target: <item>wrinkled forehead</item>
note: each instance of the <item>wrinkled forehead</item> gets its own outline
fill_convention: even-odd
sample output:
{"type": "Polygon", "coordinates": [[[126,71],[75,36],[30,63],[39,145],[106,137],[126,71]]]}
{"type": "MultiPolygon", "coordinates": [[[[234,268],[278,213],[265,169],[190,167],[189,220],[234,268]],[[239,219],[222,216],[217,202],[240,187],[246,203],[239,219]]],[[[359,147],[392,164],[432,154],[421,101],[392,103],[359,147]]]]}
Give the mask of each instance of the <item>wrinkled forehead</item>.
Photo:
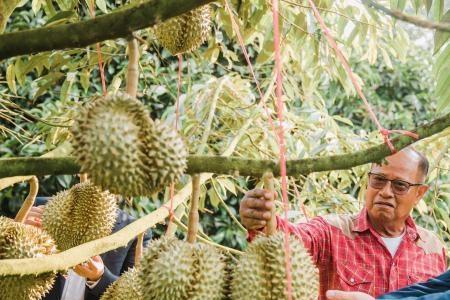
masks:
{"type": "Polygon", "coordinates": [[[412,182],[423,179],[423,175],[419,171],[420,158],[412,152],[401,151],[397,153],[386,158],[381,165],[379,164],[372,164],[371,171],[376,173],[380,173],[392,179],[400,179],[412,182]]]}

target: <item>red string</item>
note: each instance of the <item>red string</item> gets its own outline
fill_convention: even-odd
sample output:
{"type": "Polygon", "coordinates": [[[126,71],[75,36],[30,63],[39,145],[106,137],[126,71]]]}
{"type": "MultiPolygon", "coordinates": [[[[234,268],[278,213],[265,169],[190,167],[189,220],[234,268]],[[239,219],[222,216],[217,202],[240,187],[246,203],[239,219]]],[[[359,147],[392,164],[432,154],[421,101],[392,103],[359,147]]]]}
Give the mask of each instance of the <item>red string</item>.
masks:
{"type": "Polygon", "coordinates": [[[397,152],[389,137],[390,133],[400,133],[411,137],[415,139],[420,137],[416,134],[408,131],[402,130],[389,130],[383,127],[377,118],[373,110],[365,96],[347,60],[338,47],[328,28],[325,23],[318,10],[313,0],[308,0],[309,3],[313,10],[315,18],[316,18],[325,36],[327,41],[334,50],[338,59],[340,60],[352,83],[355,89],[359,96],[363,101],[368,112],[370,117],[376,125],[380,133],[383,137],[384,141],[391,151],[393,153],[397,152]]]}
{"type": "MultiPolygon", "coordinates": [[[[102,87],[102,91],[104,96],[107,94],[106,81],[104,70],[102,55],[101,50],[100,43],[98,43],[97,42],[96,47],[98,58],[98,62],[101,79],[102,87]]],[[[95,8],[94,2],[93,0],[89,2],[89,8],[90,14],[93,19],[95,19],[95,11],[94,6],[95,8]]]]}
{"type": "MultiPolygon", "coordinates": [[[[278,0],[272,0],[274,35],[275,64],[276,76],[276,86],[277,108],[278,119],[279,123],[278,132],[280,148],[280,168],[282,187],[282,195],[284,214],[285,219],[288,220],[288,211],[289,207],[287,191],[286,157],[286,149],[284,136],[283,119],[283,111],[284,107],[282,85],[282,66],[280,44],[279,15],[278,0]]],[[[290,253],[289,240],[289,232],[286,225],[284,229],[285,266],[286,270],[287,292],[287,299],[292,300],[292,282],[290,253]]]]}

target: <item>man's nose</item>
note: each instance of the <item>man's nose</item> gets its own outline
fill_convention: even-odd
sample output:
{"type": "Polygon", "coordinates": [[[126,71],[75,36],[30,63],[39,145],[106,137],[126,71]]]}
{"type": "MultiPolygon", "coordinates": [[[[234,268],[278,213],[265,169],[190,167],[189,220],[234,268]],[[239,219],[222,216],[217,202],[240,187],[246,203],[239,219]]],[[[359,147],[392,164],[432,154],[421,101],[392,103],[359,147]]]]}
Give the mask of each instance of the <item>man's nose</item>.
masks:
{"type": "Polygon", "coordinates": [[[387,198],[393,197],[394,195],[393,191],[392,190],[392,184],[389,180],[385,185],[380,191],[380,196],[387,198]]]}

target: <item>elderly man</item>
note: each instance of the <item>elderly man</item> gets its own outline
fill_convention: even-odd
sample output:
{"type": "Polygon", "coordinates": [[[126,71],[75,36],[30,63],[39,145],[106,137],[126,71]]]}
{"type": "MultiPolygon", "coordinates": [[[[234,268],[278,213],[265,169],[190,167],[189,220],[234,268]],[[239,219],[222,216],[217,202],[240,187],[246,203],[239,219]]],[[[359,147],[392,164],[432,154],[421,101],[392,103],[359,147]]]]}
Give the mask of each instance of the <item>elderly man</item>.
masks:
{"type": "MultiPolygon", "coordinates": [[[[356,216],[336,215],[317,217],[306,223],[292,224],[277,217],[277,228],[280,230],[287,227],[289,231],[300,239],[309,250],[319,270],[320,282],[320,292],[319,299],[324,300],[326,291],[330,289],[348,291],[360,291],[373,296],[378,296],[414,283],[426,280],[443,272],[447,268],[443,245],[434,234],[416,225],[410,215],[413,208],[420,200],[428,188],[424,183],[428,170],[428,161],[421,153],[412,148],[407,148],[387,158],[387,164],[379,165],[374,163],[369,174],[369,181],[365,196],[365,208],[356,216]]],[[[250,241],[258,230],[263,230],[270,218],[273,207],[274,194],[264,190],[256,189],[248,192],[241,203],[240,214],[243,225],[249,230],[250,241]]]]}

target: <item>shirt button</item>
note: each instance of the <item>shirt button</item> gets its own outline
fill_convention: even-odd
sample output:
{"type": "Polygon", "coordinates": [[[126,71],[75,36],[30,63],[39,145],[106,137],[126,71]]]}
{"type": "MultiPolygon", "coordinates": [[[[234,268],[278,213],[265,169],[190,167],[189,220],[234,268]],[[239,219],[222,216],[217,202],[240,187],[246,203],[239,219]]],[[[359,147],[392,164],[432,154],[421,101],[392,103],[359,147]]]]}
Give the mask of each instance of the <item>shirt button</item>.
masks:
{"type": "Polygon", "coordinates": [[[352,283],[356,282],[355,281],[354,278],[351,278],[350,281],[352,283]]]}

